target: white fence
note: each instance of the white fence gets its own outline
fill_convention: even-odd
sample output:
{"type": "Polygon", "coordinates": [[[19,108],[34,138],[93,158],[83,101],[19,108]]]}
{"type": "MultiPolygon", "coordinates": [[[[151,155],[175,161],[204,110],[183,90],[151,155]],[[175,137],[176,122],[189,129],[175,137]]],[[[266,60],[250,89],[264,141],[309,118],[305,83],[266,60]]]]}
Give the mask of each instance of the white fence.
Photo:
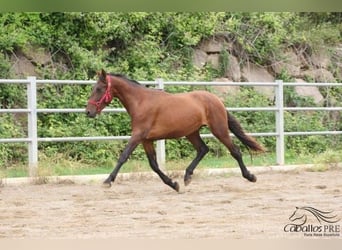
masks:
{"type": "MultiPolygon", "coordinates": [[[[309,86],[342,87],[341,83],[285,83],[280,80],[272,83],[250,82],[233,82],[228,83],[224,82],[180,82],[171,81],[165,82],[161,79],[156,79],[156,81],[141,81],[142,84],[156,85],[157,88],[164,89],[164,85],[182,85],[205,86],[266,86],[275,88],[275,106],[265,107],[249,107],[239,108],[229,107],[229,111],[247,111],[251,112],[258,111],[271,111],[276,113],[276,128],[274,132],[254,133],[250,133],[250,135],[257,136],[276,136],[276,158],[277,164],[281,165],[285,164],[285,136],[310,135],[341,135],[342,131],[320,131],[284,132],[284,111],[341,111],[342,107],[284,107],[284,86],[309,86]]],[[[36,96],[37,90],[37,84],[94,84],[96,81],[66,80],[38,80],[34,77],[28,77],[27,79],[11,80],[0,79],[0,84],[27,84],[27,108],[15,109],[0,109],[0,113],[27,113],[28,117],[28,137],[24,138],[0,138],[0,143],[11,143],[15,142],[22,143],[28,143],[28,159],[30,175],[34,175],[38,164],[38,142],[44,142],[80,141],[113,140],[127,140],[131,136],[119,136],[75,137],[55,137],[41,138],[37,136],[37,113],[43,112],[46,113],[74,113],[85,112],[85,108],[69,109],[38,109],[36,96]]],[[[157,158],[161,165],[165,165],[165,143],[163,139],[157,142],[157,158]]],[[[102,112],[125,112],[124,108],[105,108],[102,112]]],[[[203,138],[214,137],[210,134],[202,134],[203,138]]]]}

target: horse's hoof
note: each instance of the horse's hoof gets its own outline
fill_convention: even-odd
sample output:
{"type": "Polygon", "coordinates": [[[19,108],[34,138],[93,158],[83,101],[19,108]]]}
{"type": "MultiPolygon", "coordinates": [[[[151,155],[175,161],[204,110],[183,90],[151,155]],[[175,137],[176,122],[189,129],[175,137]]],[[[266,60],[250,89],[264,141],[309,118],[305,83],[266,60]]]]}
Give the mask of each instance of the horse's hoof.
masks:
{"type": "Polygon", "coordinates": [[[251,174],[249,178],[247,179],[251,182],[256,182],[257,180],[256,176],[252,174],[251,174]]]}
{"type": "Polygon", "coordinates": [[[103,188],[111,188],[111,183],[109,182],[104,182],[102,185],[103,188]]]}
{"type": "Polygon", "coordinates": [[[192,178],[191,177],[187,177],[189,178],[184,179],[184,185],[187,186],[191,183],[192,178]]]}
{"type": "Polygon", "coordinates": [[[175,191],[177,191],[179,194],[180,187],[178,183],[179,182],[174,182],[174,187],[173,187],[175,191]]]}

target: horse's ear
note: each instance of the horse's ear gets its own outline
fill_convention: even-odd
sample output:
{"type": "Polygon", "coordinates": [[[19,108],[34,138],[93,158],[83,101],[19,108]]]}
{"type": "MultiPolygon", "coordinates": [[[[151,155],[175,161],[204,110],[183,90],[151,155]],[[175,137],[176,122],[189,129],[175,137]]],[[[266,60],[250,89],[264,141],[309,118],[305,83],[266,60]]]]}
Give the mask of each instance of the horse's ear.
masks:
{"type": "Polygon", "coordinates": [[[97,74],[99,78],[99,80],[105,83],[106,83],[106,76],[107,74],[104,69],[101,69],[101,71],[97,72],[97,74]]]}

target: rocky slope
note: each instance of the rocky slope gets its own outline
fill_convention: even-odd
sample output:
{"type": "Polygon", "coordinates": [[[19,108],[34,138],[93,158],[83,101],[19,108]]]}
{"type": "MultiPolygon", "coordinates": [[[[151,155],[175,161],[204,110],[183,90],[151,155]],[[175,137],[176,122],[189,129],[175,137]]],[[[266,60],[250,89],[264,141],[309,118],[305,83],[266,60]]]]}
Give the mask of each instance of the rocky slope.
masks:
{"type": "MultiPolygon", "coordinates": [[[[217,36],[205,40],[200,43],[194,51],[193,60],[195,66],[202,68],[208,65],[218,70],[222,67],[222,54],[227,53],[226,61],[224,70],[224,77],[215,80],[220,81],[231,81],[238,82],[242,81],[255,82],[274,82],[280,74],[285,74],[293,82],[323,82],[332,83],[337,81],[337,79],[342,79],[342,44],[332,49],[323,48],[317,51],[311,51],[307,48],[289,48],[271,62],[268,66],[258,65],[250,62],[239,55],[239,48],[235,43],[224,36],[217,36]]],[[[324,98],[317,87],[303,86],[298,86],[294,89],[298,95],[312,97],[316,103],[322,102],[324,98]]],[[[273,97],[272,88],[256,87],[256,89],[268,96],[273,97]]],[[[230,88],[222,88],[222,91],[237,91],[235,86],[230,88]]]]}
{"type": "MultiPolygon", "coordinates": [[[[253,63],[239,53],[239,46],[224,35],[218,35],[213,37],[203,40],[194,48],[193,57],[193,64],[200,69],[208,66],[218,70],[222,70],[222,65],[226,65],[223,69],[223,77],[215,79],[216,81],[237,82],[243,81],[254,82],[274,82],[280,74],[286,74],[289,79],[294,82],[335,82],[342,78],[342,44],[334,48],[323,48],[317,51],[312,51],[307,48],[289,48],[285,51],[266,66],[253,63]],[[226,52],[225,62],[222,62],[222,54],[226,52]]],[[[43,48],[33,46],[29,46],[24,49],[19,50],[11,56],[12,69],[16,77],[20,78],[24,78],[31,75],[42,76],[45,70],[51,72],[58,69],[60,71],[67,67],[63,62],[55,62],[52,58],[51,53],[43,48]]],[[[322,102],[324,98],[317,87],[307,86],[298,86],[294,89],[298,95],[303,96],[312,97],[316,103],[322,102]]],[[[258,87],[254,88],[272,99],[274,94],[272,88],[258,87]]],[[[222,87],[219,91],[228,92],[238,91],[238,87],[222,87]]]]}

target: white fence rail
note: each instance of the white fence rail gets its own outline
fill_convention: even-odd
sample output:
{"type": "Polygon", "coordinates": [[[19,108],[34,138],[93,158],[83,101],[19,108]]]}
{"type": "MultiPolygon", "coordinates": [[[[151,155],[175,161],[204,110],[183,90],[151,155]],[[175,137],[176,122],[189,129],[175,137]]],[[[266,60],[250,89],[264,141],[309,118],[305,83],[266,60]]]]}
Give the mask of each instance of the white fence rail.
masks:
{"type": "MultiPolygon", "coordinates": [[[[141,81],[142,84],[156,85],[157,88],[162,89],[167,85],[181,85],[204,86],[260,86],[273,87],[275,90],[275,106],[265,107],[241,107],[239,108],[229,107],[229,111],[246,111],[250,112],[261,111],[271,111],[276,113],[276,128],[274,132],[254,133],[250,133],[250,135],[257,136],[276,136],[276,158],[277,164],[281,165],[285,164],[285,136],[310,135],[341,135],[342,131],[318,131],[284,132],[284,111],[341,111],[342,107],[284,107],[284,86],[311,86],[342,87],[342,83],[284,83],[281,79],[271,83],[251,82],[193,82],[171,81],[165,82],[161,79],[156,79],[156,81],[141,81]]],[[[0,79],[0,84],[27,84],[27,108],[13,109],[0,109],[0,113],[27,113],[28,117],[28,137],[24,138],[0,138],[0,143],[28,143],[28,157],[29,171],[31,176],[35,175],[38,164],[38,143],[42,142],[89,141],[112,140],[127,140],[131,136],[107,136],[85,137],[50,137],[44,138],[38,137],[37,129],[37,113],[77,113],[84,112],[85,108],[76,108],[72,109],[68,108],[40,109],[37,108],[37,84],[94,84],[96,81],[68,80],[38,80],[34,77],[29,77],[26,79],[12,80],[4,79],[0,79]]],[[[157,158],[161,165],[165,165],[165,140],[160,140],[157,144],[157,158]]],[[[124,108],[105,108],[102,112],[126,112],[124,108]]],[[[202,134],[203,139],[213,137],[213,134],[202,134]]]]}

